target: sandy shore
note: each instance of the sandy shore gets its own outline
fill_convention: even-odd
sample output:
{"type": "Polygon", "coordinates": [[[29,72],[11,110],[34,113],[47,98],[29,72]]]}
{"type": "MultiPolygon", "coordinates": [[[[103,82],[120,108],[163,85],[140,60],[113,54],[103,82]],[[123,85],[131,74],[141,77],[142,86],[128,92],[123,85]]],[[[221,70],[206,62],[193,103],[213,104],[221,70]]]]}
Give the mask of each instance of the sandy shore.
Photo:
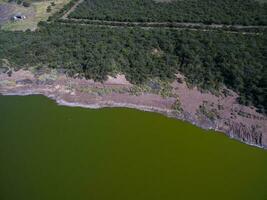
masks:
{"type": "Polygon", "coordinates": [[[123,75],[117,75],[117,77],[110,77],[105,83],[98,83],[91,80],[69,78],[62,74],[44,73],[37,75],[29,71],[21,70],[13,73],[10,77],[6,74],[0,74],[0,93],[3,95],[30,95],[37,94],[46,96],[54,100],[60,105],[96,109],[106,107],[124,107],[147,111],[160,113],[170,117],[189,122],[205,129],[212,129],[224,133],[230,137],[247,144],[263,148],[267,148],[267,124],[266,116],[257,113],[254,108],[239,105],[236,101],[237,94],[231,91],[228,96],[222,95],[216,96],[212,94],[200,92],[197,88],[190,88],[185,84],[184,77],[177,75],[177,80],[171,84],[172,92],[170,96],[163,96],[155,92],[142,91],[137,94],[131,92],[134,86],[127,81],[123,75]],[[179,108],[175,107],[179,99],[179,108]]]}

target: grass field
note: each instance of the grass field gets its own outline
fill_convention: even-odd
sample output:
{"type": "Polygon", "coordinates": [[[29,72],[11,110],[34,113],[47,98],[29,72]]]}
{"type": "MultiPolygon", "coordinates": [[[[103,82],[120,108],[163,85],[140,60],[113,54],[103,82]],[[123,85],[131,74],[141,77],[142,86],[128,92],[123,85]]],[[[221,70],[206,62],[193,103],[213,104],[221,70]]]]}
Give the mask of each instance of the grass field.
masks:
{"type": "MultiPolygon", "coordinates": [[[[66,4],[70,1],[68,0],[48,0],[50,1],[45,1],[33,2],[29,8],[25,8],[22,6],[16,5],[16,11],[15,13],[19,12],[23,14],[27,17],[26,19],[22,21],[18,21],[14,22],[10,21],[7,23],[3,25],[2,29],[5,30],[9,30],[13,31],[20,30],[24,31],[28,29],[32,30],[36,29],[39,22],[41,21],[45,21],[49,18],[48,17],[52,15],[59,10],[66,4]],[[51,12],[47,12],[48,5],[49,7],[53,1],[55,4],[55,6],[51,6],[51,12]]],[[[2,0],[0,0],[0,1],[4,1],[2,0]]]]}

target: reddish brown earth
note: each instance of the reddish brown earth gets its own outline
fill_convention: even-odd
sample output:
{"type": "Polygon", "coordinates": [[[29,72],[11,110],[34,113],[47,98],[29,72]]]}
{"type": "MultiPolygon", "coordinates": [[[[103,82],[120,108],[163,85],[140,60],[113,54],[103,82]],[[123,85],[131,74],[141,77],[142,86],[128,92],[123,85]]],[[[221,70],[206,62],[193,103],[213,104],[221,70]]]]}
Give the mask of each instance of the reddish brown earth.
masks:
{"type": "Polygon", "coordinates": [[[186,83],[182,75],[177,75],[177,80],[172,83],[172,95],[168,97],[164,97],[158,94],[142,92],[137,95],[132,92],[133,86],[126,80],[124,75],[118,75],[115,77],[110,77],[103,83],[95,82],[90,80],[70,78],[56,72],[47,72],[39,74],[21,70],[13,73],[10,77],[4,73],[0,74],[0,92],[4,95],[17,95],[40,94],[47,96],[55,100],[60,104],[71,106],[79,106],[92,108],[109,107],[127,107],[150,111],[159,112],[168,116],[184,120],[206,129],[215,129],[241,141],[249,144],[267,148],[267,119],[264,115],[257,113],[253,107],[243,106],[237,103],[236,99],[238,95],[232,91],[224,89],[224,95],[222,92],[217,96],[210,93],[204,93],[196,88],[189,88],[186,83]],[[174,109],[177,102],[179,106],[174,109]]]}

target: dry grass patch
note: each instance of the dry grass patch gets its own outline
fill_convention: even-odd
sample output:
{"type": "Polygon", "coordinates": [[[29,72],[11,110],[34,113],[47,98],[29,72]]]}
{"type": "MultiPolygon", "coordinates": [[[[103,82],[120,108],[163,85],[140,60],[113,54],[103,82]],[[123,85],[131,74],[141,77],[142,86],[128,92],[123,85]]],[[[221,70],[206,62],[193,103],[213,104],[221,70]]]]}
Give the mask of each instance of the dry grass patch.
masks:
{"type": "Polygon", "coordinates": [[[48,17],[52,15],[59,10],[63,8],[63,6],[69,2],[71,0],[48,0],[50,1],[34,2],[33,2],[29,8],[25,8],[22,6],[18,6],[18,8],[23,9],[25,10],[19,12],[25,15],[26,19],[22,21],[18,21],[14,22],[11,21],[6,24],[1,29],[14,31],[19,30],[24,31],[28,29],[32,30],[32,31],[36,29],[39,22],[41,21],[45,21],[49,18],[48,17]],[[50,5],[52,11],[48,12],[47,13],[47,9],[50,5]],[[54,1],[55,5],[56,6],[51,6],[52,1],[53,3],[54,1]]]}
{"type": "Polygon", "coordinates": [[[7,3],[2,1],[1,3],[0,1],[0,24],[5,25],[5,24],[9,24],[11,19],[14,15],[19,14],[27,16],[29,16],[33,15],[33,9],[31,8],[26,8],[20,5],[18,5],[15,3],[7,3]]]}

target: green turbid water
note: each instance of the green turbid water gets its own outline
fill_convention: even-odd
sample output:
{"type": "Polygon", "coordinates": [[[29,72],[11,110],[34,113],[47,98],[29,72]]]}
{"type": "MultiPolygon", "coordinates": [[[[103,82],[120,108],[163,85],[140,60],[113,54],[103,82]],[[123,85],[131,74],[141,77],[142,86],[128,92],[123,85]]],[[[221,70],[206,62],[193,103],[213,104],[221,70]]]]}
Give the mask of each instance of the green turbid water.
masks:
{"type": "Polygon", "coordinates": [[[165,117],[159,114],[145,112],[129,109],[101,109],[97,110],[59,106],[51,100],[41,96],[0,96],[0,200],[179,200],[216,200],[267,200],[267,151],[240,143],[227,137],[222,134],[203,130],[187,123],[165,117]]]}

